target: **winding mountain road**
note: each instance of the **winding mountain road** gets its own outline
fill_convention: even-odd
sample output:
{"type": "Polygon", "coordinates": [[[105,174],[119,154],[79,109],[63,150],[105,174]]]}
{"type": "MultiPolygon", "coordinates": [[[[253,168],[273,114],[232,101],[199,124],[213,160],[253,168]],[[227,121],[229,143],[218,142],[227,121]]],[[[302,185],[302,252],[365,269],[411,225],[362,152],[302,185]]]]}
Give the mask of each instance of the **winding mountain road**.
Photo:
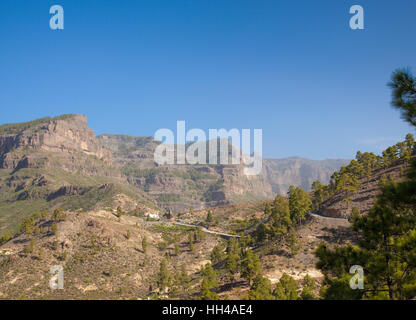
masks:
{"type": "Polygon", "coordinates": [[[348,221],[348,219],[344,218],[329,217],[313,213],[309,213],[309,215],[315,218],[319,219],[323,219],[329,221],[348,221]]]}
{"type": "Polygon", "coordinates": [[[201,229],[203,232],[211,234],[218,235],[224,238],[228,239],[233,237],[234,238],[239,238],[241,237],[237,235],[233,235],[210,230],[204,227],[195,225],[178,222],[173,222],[173,224],[183,226],[197,228],[201,229]]]}
{"type": "MultiPolygon", "coordinates": [[[[206,233],[220,236],[226,239],[233,238],[241,238],[241,236],[229,234],[221,232],[210,230],[205,227],[181,222],[173,221],[175,222],[169,222],[163,221],[162,223],[187,227],[195,228],[195,229],[199,228],[202,231],[206,233]]],[[[324,220],[328,222],[332,222],[337,223],[348,222],[348,220],[344,218],[342,218],[328,217],[313,213],[309,213],[310,216],[316,219],[319,219],[324,220]]]]}

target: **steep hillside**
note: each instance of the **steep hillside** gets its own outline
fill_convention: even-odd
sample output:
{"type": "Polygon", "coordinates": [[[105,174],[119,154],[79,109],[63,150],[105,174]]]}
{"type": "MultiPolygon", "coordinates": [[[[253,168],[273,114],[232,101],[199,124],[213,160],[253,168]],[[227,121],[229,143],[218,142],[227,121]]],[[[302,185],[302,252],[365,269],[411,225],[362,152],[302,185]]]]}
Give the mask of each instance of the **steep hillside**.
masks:
{"type": "MultiPolygon", "coordinates": [[[[98,137],[102,144],[112,151],[115,160],[127,177],[129,182],[137,186],[157,199],[160,206],[172,209],[177,212],[186,210],[191,206],[195,208],[201,208],[231,203],[242,203],[262,199],[270,199],[276,194],[285,194],[290,185],[300,186],[308,190],[313,180],[319,180],[323,183],[328,183],[331,174],[343,165],[348,164],[348,160],[330,160],[316,161],[299,158],[275,159],[264,159],[262,174],[257,176],[246,176],[243,172],[243,165],[169,165],[159,166],[154,163],[154,151],[159,143],[151,137],[134,137],[119,135],[110,135],[106,134],[98,137]]],[[[231,144],[229,144],[229,152],[231,157],[231,144]]]]}
{"type": "Polygon", "coordinates": [[[95,138],[94,132],[88,127],[85,115],[64,115],[52,119],[48,117],[31,122],[18,124],[0,126],[0,168],[7,169],[18,169],[32,167],[43,167],[57,165],[64,166],[68,171],[87,170],[98,170],[94,167],[90,166],[88,167],[78,162],[79,157],[91,156],[110,164],[111,162],[111,153],[100,144],[95,138]],[[58,157],[50,157],[55,153],[58,157]],[[66,163],[62,162],[65,157],[66,163]]]}
{"type": "MultiPolygon", "coordinates": [[[[343,164],[342,160],[313,161],[297,158],[264,160],[262,174],[255,176],[245,176],[243,165],[157,165],[154,161],[154,151],[159,142],[150,137],[134,137],[119,135],[102,135],[97,137],[89,127],[85,116],[69,114],[52,118],[48,117],[23,123],[0,125],[0,218],[1,224],[0,235],[8,231],[15,232],[17,221],[36,210],[51,209],[61,206],[66,209],[76,210],[80,209],[87,210],[110,207],[120,194],[131,200],[125,210],[134,210],[134,203],[179,212],[187,210],[191,207],[199,209],[232,203],[240,203],[273,198],[276,193],[286,193],[289,185],[306,187],[313,180],[320,179],[323,183],[327,182],[329,174],[343,164]]],[[[234,147],[227,141],[229,148],[229,158],[234,147]]]]}
{"type": "Polygon", "coordinates": [[[343,217],[348,218],[351,214],[353,208],[355,207],[359,209],[362,214],[366,214],[372,207],[374,203],[374,200],[380,189],[380,185],[382,178],[391,179],[395,181],[399,181],[403,179],[406,165],[403,161],[398,161],[387,167],[376,170],[368,177],[363,177],[358,180],[358,189],[354,192],[341,191],[336,193],[326,200],[320,205],[319,212],[325,216],[334,217],[343,217]]]}
{"type": "MultiPolygon", "coordinates": [[[[182,213],[180,223],[173,220],[152,221],[142,215],[136,216],[125,215],[118,217],[115,210],[96,210],[81,212],[64,212],[64,218],[58,220],[50,215],[35,219],[33,234],[18,234],[5,244],[0,245],[0,299],[136,299],[193,298],[201,296],[201,267],[212,261],[211,251],[217,246],[224,252],[228,242],[215,232],[222,233],[248,235],[259,222],[267,218],[264,212],[265,202],[222,206],[212,209],[213,225],[203,229],[199,227],[206,225],[207,210],[182,213]],[[61,291],[49,289],[50,267],[55,265],[62,266],[64,273],[64,287],[61,291]],[[166,291],[160,292],[158,285],[160,265],[164,258],[167,262],[167,270],[171,275],[172,283],[166,291]],[[147,245],[144,252],[143,243],[145,237],[147,245]],[[195,239],[192,246],[189,239],[195,239]]],[[[315,268],[316,258],[313,252],[322,241],[331,246],[350,242],[353,237],[348,228],[348,220],[328,218],[311,215],[297,230],[300,252],[292,256],[285,245],[278,242],[269,242],[259,246],[255,245],[251,248],[260,258],[262,272],[274,285],[284,273],[290,274],[300,284],[307,274],[318,284],[322,282],[324,276],[315,268]]],[[[221,299],[240,299],[246,296],[250,288],[249,282],[239,274],[231,282],[224,266],[224,255],[214,267],[217,271],[218,285],[215,291],[221,299]]]]}
{"type": "Polygon", "coordinates": [[[79,115],[65,115],[54,118],[45,118],[26,123],[0,126],[0,234],[16,231],[18,221],[37,210],[61,207],[74,210],[89,210],[98,206],[104,207],[112,204],[119,195],[125,195],[131,203],[140,202],[144,203],[148,206],[154,206],[151,201],[143,192],[129,185],[118,169],[114,167],[111,152],[103,146],[96,138],[92,130],[88,128],[85,116],[79,115]]]}
{"type": "MultiPolygon", "coordinates": [[[[114,158],[121,169],[121,172],[127,176],[128,181],[155,198],[160,206],[171,209],[176,212],[186,210],[190,207],[201,208],[220,205],[232,202],[244,202],[252,200],[272,198],[273,193],[269,184],[263,176],[248,177],[243,174],[243,165],[191,165],[187,164],[181,165],[159,165],[154,162],[154,152],[159,142],[150,137],[134,137],[118,135],[100,135],[99,140],[113,152],[114,158]]],[[[231,155],[231,147],[229,143],[229,152],[231,155]]]]}
{"type": "Polygon", "coordinates": [[[17,236],[0,248],[0,298],[15,299],[143,299],[152,294],[157,278],[158,267],[163,258],[170,254],[170,266],[178,268],[186,265],[186,271],[195,278],[202,264],[209,259],[208,254],[214,245],[219,241],[216,237],[208,235],[203,242],[196,243],[193,253],[186,246],[188,228],[160,223],[133,216],[123,216],[119,219],[113,210],[99,210],[80,213],[66,212],[64,221],[56,221],[51,217],[39,219],[34,226],[41,231],[29,238],[22,234],[17,236]],[[61,265],[64,271],[64,289],[52,291],[49,287],[49,268],[54,265],[61,265]],[[172,237],[176,238],[181,243],[179,255],[173,254],[172,237]],[[147,239],[148,247],[145,253],[141,244],[144,237],[147,239]],[[57,230],[54,235],[52,224],[57,224],[57,230]]]}
{"type": "Polygon", "coordinates": [[[412,158],[416,157],[416,143],[413,135],[409,133],[404,140],[393,145],[384,150],[381,155],[376,155],[368,152],[362,153],[358,151],[355,159],[351,161],[348,165],[341,167],[340,171],[335,171],[331,178],[329,185],[324,185],[315,182],[312,187],[314,196],[315,208],[325,215],[337,217],[348,217],[351,215],[353,208],[359,209],[362,214],[366,214],[373,206],[374,200],[380,189],[380,187],[388,183],[394,183],[406,179],[406,172],[411,162],[412,158]]]}

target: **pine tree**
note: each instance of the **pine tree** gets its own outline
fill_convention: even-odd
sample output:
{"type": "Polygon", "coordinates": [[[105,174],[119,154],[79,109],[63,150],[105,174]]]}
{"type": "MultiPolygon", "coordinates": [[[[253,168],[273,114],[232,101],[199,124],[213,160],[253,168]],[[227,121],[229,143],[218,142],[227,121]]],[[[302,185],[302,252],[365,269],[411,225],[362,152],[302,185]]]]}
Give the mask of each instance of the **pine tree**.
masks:
{"type": "Polygon", "coordinates": [[[298,300],[298,292],[297,292],[299,288],[297,282],[290,276],[288,274],[284,273],[277,284],[275,289],[273,293],[277,300],[298,300]]]}
{"type": "Polygon", "coordinates": [[[181,285],[182,288],[184,293],[187,294],[190,286],[191,284],[191,278],[188,274],[185,268],[185,265],[182,265],[181,270],[179,277],[181,285]]]}
{"type": "Polygon", "coordinates": [[[349,221],[353,223],[355,220],[359,219],[359,218],[361,214],[361,213],[358,207],[353,207],[350,218],[349,217],[349,221]]]}
{"type": "Polygon", "coordinates": [[[260,260],[257,254],[253,253],[252,249],[247,249],[244,254],[243,257],[241,264],[241,276],[249,282],[250,286],[253,279],[254,280],[261,271],[261,267],[260,260]]]}
{"type": "Polygon", "coordinates": [[[212,223],[214,221],[212,213],[211,209],[210,211],[209,209],[207,215],[206,220],[207,223],[212,223]]]}
{"type": "Polygon", "coordinates": [[[294,256],[298,253],[300,249],[300,245],[298,243],[298,239],[296,233],[294,229],[291,229],[286,239],[286,243],[290,251],[290,253],[293,257],[294,256]]]}
{"type": "Polygon", "coordinates": [[[174,242],[174,246],[175,256],[179,256],[180,253],[179,240],[175,235],[174,242]]]}
{"type": "Polygon", "coordinates": [[[195,248],[194,247],[194,234],[193,232],[189,232],[188,236],[189,248],[191,252],[194,252],[195,248]]]}
{"type": "Polygon", "coordinates": [[[379,184],[379,185],[381,188],[386,186],[387,184],[387,178],[385,174],[384,173],[381,177],[379,184]]]}
{"type": "Polygon", "coordinates": [[[389,84],[392,89],[392,97],[393,95],[392,105],[400,111],[403,119],[412,125],[416,127],[416,78],[407,70],[403,69],[399,69],[394,72],[392,76],[391,81],[389,84]]]}
{"type": "Polygon", "coordinates": [[[301,294],[301,299],[304,300],[316,300],[317,298],[313,291],[315,290],[316,286],[316,282],[309,275],[308,273],[303,279],[302,282],[302,286],[303,288],[301,294]]]}
{"type": "Polygon", "coordinates": [[[11,239],[11,234],[9,233],[7,233],[1,237],[0,238],[0,245],[1,245],[7,242],[11,239]]]}
{"type": "Polygon", "coordinates": [[[234,275],[238,272],[239,266],[239,256],[241,252],[240,246],[238,240],[235,238],[230,238],[228,241],[227,246],[226,253],[227,251],[227,256],[225,265],[227,272],[228,275],[231,281],[234,281],[234,275]]]}
{"type": "Polygon", "coordinates": [[[57,235],[58,231],[58,225],[55,223],[53,223],[51,227],[51,232],[52,230],[53,235],[57,235]]]}
{"type": "Polygon", "coordinates": [[[269,202],[266,202],[264,212],[265,216],[269,216],[271,213],[272,212],[271,209],[269,202]]]}
{"type": "Polygon", "coordinates": [[[27,236],[31,235],[33,231],[35,222],[33,218],[24,218],[21,223],[20,228],[20,232],[24,233],[27,236]]]}
{"type": "Polygon", "coordinates": [[[58,208],[54,210],[52,214],[52,220],[54,220],[58,222],[67,220],[66,219],[66,214],[63,210],[62,208],[58,208]]]}
{"type": "Polygon", "coordinates": [[[312,204],[311,198],[307,192],[300,188],[291,186],[289,189],[289,199],[290,217],[293,223],[298,223],[302,222],[305,218],[306,213],[310,211],[312,204]]]}
{"type": "Polygon", "coordinates": [[[319,210],[320,208],[320,204],[327,198],[328,194],[327,187],[317,180],[313,182],[311,186],[311,190],[313,191],[313,201],[312,199],[313,205],[313,209],[315,210],[319,210]]]}
{"type": "Polygon", "coordinates": [[[234,275],[237,273],[238,269],[238,259],[237,255],[233,252],[228,252],[227,255],[225,266],[230,280],[233,281],[234,281],[234,275]]]}
{"type": "Polygon", "coordinates": [[[256,230],[255,234],[256,242],[261,244],[262,243],[266,240],[268,232],[268,230],[265,224],[264,223],[260,223],[256,230]]]}
{"type": "Polygon", "coordinates": [[[142,239],[142,249],[144,254],[146,254],[148,245],[147,241],[147,237],[145,235],[142,239]]]}
{"type": "Polygon", "coordinates": [[[185,299],[186,299],[190,285],[191,279],[187,273],[184,265],[182,265],[181,270],[182,271],[176,271],[174,276],[171,282],[171,285],[169,289],[169,297],[181,297],[185,299]]]}
{"type": "Polygon", "coordinates": [[[270,219],[270,233],[272,238],[281,238],[287,233],[289,229],[292,224],[291,220],[290,215],[289,201],[279,194],[274,201],[274,207],[273,207],[270,219]]]}
{"type": "Polygon", "coordinates": [[[49,214],[49,213],[46,209],[42,211],[41,214],[42,219],[46,220],[47,218],[48,220],[49,214]]]}
{"type": "Polygon", "coordinates": [[[254,280],[253,284],[250,289],[249,294],[249,299],[252,300],[274,300],[274,297],[272,293],[272,288],[270,280],[259,274],[254,280]]]}
{"type": "Polygon", "coordinates": [[[168,270],[168,263],[166,259],[162,259],[160,265],[159,273],[158,274],[157,279],[157,283],[158,287],[160,290],[160,292],[165,292],[166,288],[169,286],[170,278],[170,274],[168,270]]]}
{"type": "Polygon", "coordinates": [[[196,243],[197,243],[205,240],[206,236],[204,232],[203,232],[201,228],[198,228],[193,234],[195,244],[196,243]]]}
{"type": "Polygon", "coordinates": [[[35,211],[32,216],[32,217],[36,223],[38,221],[41,219],[41,213],[37,211],[35,211]]]}
{"type": "Polygon", "coordinates": [[[123,211],[121,207],[119,205],[116,210],[117,210],[117,217],[121,218],[122,214],[123,216],[123,211]]]}
{"type": "Polygon", "coordinates": [[[33,253],[35,244],[35,240],[32,238],[29,243],[24,249],[25,250],[25,254],[28,255],[32,253],[33,253]]]}
{"type": "Polygon", "coordinates": [[[210,256],[211,261],[212,265],[214,265],[224,260],[225,258],[224,252],[223,251],[223,247],[220,245],[216,245],[213,249],[210,256]]]}
{"type": "Polygon", "coordinates": [[[228,240],[226,251],[228,252],[226,253],[233,253],[237,255],[240,253],[240,246],[239,242],[236,238],[232,237],[228,240]]]}
{"type": "Polygon", "coordinates": [[[216,300],[218,299],[218,295],[214,292],[213,293],[212,289],[218,286],[217,275],[211,264],[207,264],[201,269],[201,274],[203,278],[201,288],[201,299],[204,300],[216,300]]]}
{"type": "MultiPolygon", "coordinates": [[[[384,182],[380,184],[381,190],[372,208],[367,215],[356,218],[353,222],[353,229],[360,233],[361,240],[358,246],[351,245],[329,249],[323,244],[317,249],[316,254],[319,259],[317,266],[326,274],[326,282],[323,292],[324,299],[358,299],[362,298],[371,299],[415,299],[416,293],[416,160],[413,160],[407,174],[407,180],[400,182],[384,182]],[[351,290],[348,282],[351,277],[348,269],[355,264],[363,267],[365,276],[364,290],[351,290]]],[[[401,110],[402,117],[412,125],[416,127],[416,96],[415,79],[407,71],[399,70],[393,74],[391,86],[393,90],[393,106],[401,110]]],[[[383,158],[390,162],[397,158],[397,148],[390,147],[383,154],[383,158]]]]}

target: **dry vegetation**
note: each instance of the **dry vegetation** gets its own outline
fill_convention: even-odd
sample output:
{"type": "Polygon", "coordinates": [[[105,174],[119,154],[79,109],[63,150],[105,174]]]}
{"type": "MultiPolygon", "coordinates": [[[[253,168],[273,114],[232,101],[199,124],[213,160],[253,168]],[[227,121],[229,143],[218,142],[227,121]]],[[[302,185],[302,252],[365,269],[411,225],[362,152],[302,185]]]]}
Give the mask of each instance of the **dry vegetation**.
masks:
{"type": "MultiPolygon", "coordinates": [[[[189,232],[198,228],[175,225],[174,221],[151,221],[147,218],[128,215],[117,216],[116,210],[99,210],[86,212],[67,212],[65,221],[55,222],[48,218],[37,221],[34,228],[40,231],[31,235],[19,234],[0,248],[0,298],[7,299],[133,299],[162,298],[156,284],[160,263],[163,258],[167,258],[169,271],[173,273],[184,267],[191,279],[189,291],[191,297],[200,295],[200,268],[210,261],[210,254],[215,245],[220,244],[225,248],[227,241],[217,235],[207,234],[201,240],[194,243],[193,252],[189,248],[189,232]],[[54,265],[62,265],[64,269],[64,290],[50,290],[49,285],[49,268],[54,265]],[[143,252],[142,241],[145,236],[148,243],[146,253],[143,252]],[[54,223],[58,224],[56,235],[51,231],[54,223]],[[175,240],[178,244],[179,252],[175,252],[175,240]]],[[[320,282],[322,275],[315,267],[316,259],[312,253],[322,240],[331,243],[345,243],[350,236],[345,236],[348,220],[311,217],[298,230],[300,249],[298,255],[292,256],[284,246],[271,242],[252,249],[260,256],[264,275],[275,283],[285,271],[299,281],[307,274],[320,282]]],[[[226,206],[211,209],[215,221],[210,226],[206,223],[207,209],[182,214],[179,218],[191,224],[202,225],[224,232],[235,232],[240,229],[249,232],[257,221],[263,218],[264,201],[250,204],[226,206]]],[[[243,297],[249,289],[248,283],[237,274],[235,280],[230,282],[226,274],[218,268],[219,285],[215,290],[221,299],[233,299],[243,297]]]]}

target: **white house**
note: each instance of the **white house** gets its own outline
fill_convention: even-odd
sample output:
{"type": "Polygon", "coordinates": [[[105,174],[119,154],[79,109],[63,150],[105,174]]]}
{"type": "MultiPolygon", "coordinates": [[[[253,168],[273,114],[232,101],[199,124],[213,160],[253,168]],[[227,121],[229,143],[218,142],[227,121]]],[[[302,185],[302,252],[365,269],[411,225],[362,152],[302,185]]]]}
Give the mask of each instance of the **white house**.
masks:
{"type": "Polygon", "coordinates": [[[160,218],[158,214],[154,213],[148,213],[147,215],[149,218],[159,220],[160,218]]]}

